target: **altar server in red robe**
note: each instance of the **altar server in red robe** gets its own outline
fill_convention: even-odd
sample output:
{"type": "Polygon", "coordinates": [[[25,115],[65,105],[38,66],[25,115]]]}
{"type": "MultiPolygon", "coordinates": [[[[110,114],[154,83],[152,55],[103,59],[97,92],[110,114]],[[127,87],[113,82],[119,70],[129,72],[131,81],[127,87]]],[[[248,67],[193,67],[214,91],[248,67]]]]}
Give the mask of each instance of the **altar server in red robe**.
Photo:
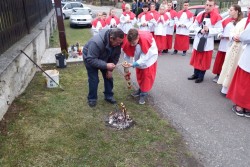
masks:
{"type": "Polygon", "coordinates": [[[189,5],[188,1],[184,1],[183,6],[183,10],[179,11],[177,14],[176,31],[175,41],[174,46],[174,52],[171,54],[177,54],[178,51],[183,51],[182,56],[184,56],[186,55],[186,51],[189,50],[189,28],[193,23],[193,13],[188,10],[189,5]]]}
{"type": "Polygon", "coordinates": [[[153,25],[153,17],[148,10],[148,4],[144,4],[142,8],[143,10],[143,12],[138,15],[137,24],[140,30],[145,31],[149,31],[150,33],[150,30],[153,25]]]}
{"type": "Polygon", "coordinates": [[[187,79],[190,80],[195,80],[195,83],[200,83],[203,81],[206,70],[210,68],[214,46],[214,36],[221,32],[223,30],[222,23],[222,19],[220,15],[214,10],[215,6],[215,1],[213,0],[207,0],[207,1],[205,5],[205,11],[201,12],[196,18],[193,26],[196,34],[194,39],[192,56],[190,62],[190,63],[194,68],[194,74],[187,79]],[[202,38],[207,40],[199,40],[202,39],[202,38]]]}
{"type": "MultiPolygon", "coordinates": [[[[169,19],[170,19],[169,23],[167,24],[166,31],[167,29],[166,34],[166,49],[162,52],[164,53],[168,53],[168,50],[171,49],[172,49],[173,38],[175,23],[177,20],[177,13],[176,11],[172,9],[172,4],[173,3],[169,2],[167,4],[167,9],[166,14],[167,14],[169,19]]],[[[166,6],[165,4],[164,6],[166,6]]]]}
{"type": "Polygon", "coordinates": [[[98,13],[97,17],[92,21],[92,30],[93,36],[97,34],[98,34],[101,29],[105,28],[106,24],[104,20],[102,18],[102,13],[100,13],[102,12],[98,13]]]}
{"type": "Polygon", "coordinates": [[[107,28],[115,28],[119,27],[120,20],[115,14],[115,9],[113,8],[110,9],[109,17],[105,20],[107,28]]]}
{"type": "Polygon", "coordinates": [[[156,18],[156,23],[157,23],[155,27],[154,37],[156,42],[159,53],[160,55],[162,52],[162,51],[167,49],[166,44],[166,35],[167,27],[166,29],[168,22],[169,24],[169,19],[166,13],[165,12],[165,5],[161,5],[159,9],[159,13],[157,17],[156,18]]]}
{"type": "Polygon", "coordinates": [[[227,98],[231,99],[235,104],[232,109],[238,116],[244,116],[250,118],[250,54],[249,56],[250,50],[250,23],[249,25],[250,19],[250,3],[248,6],[248,18],[245,26],[245,30],[241,33],[240,37],[240,41],[244,44],[246,44],[246,47],[243,52],[240,58],[237,68],[230,86],[227,94],[227,98]]]}
{"type": "Polygon", "coordinates": [[[130,4],[126,4],[125,7],[125,12],[122,13],[120,17],[120,27],[123,31],[125,33],[125,37],[126,36],[129,30],[134,27],[134,25],[136,22],[136,17],[134,13],[130,11],[131,7],[130,8],[130,4]]]}
{"type": "Polygon", "coordinates": [[[152,87],[156,76],[157,65],[158,51],[155,41],[151,33],[146,31],[139,31],[136,29],[130,29],[127,36],[127,39],[122,47],[122,48],[124,52],[124,57],[127,61],[130,67],[136,68],[136,76],[139,87],[139,89],[130,95],[134,97],[140,97],[139,102],[139,104],[145,104],[145,98],[148,94],[152,87]],[[134,62],[132,64],[131,61],[132,56],[134,58],[134,62]]]}

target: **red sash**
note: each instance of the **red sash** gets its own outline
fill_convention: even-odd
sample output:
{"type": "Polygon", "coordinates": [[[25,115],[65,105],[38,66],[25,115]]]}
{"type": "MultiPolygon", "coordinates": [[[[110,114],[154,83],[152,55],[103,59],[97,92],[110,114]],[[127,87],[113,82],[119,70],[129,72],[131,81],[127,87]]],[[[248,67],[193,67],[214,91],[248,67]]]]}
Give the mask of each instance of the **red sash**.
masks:
{"type": "MultiPolygon", "coordinates": [[[[138,43],[141,47],[142,52],[145,54],[147,53],[152,44],[153,38],[152,34],[150,32],[144,31],[139,31],[139,39],[138,43]]],[[[130,57],[134,57],[135,50],[135,46],[131,46],[131,45],[127,39],[124,39],[124,43],[122,47],[124,52],[125,52],[126,55],[130,57]]]]}
{"type": "Polygon", "coordinates": [[[244,30],[246,28],[250,21],[250,14],[249,12],[248,16],[245,26],[244,30]]]}
{"type": "MultiPolygon", "coordinates": [[[[222,17],[214,10],[210,12],[210,16],[211,24],[214,25],[219,21],[222,20],[222,17]]],[[[205,12],[200,14],[196,17],[196,21],[197,20],[200,25],[203,20],[201,19],[205,18],[207,13],[205,13],[205,12]],[[203,16],[204,14],[204,18],[203,16]]]]}
{"type": "Polygon", "coordinates": [[[140,14],[139,14],[138,18],[142,19],[141,18],[144,14],[145,16],[145,20],[147,21],[151,21],[149,20],[153,19],[153,17],[149,12],[145,13],[144,12],[140,14]]]}
{"type": "MultiPolygon", "coordinates": [[[[186,10],[187,19],[188,18],[189,19],[193,17],[193,13],[188,10],[186,10]]],[[[180,19],[180,18],[183,13],[183,12],[186,12],[184,10],[182,10],[178,12],[177,15],[178,19],[180,19]]]]}
{"type": "Polygon", "coordinates": [[[166,11],[170,13],[171,19],[172,19],[177,16],[177,12],[176,11],[171,9],[172,10],[166,11]]]}
{"type": "Polygon", "coordinates": [[[162,15],[163,15],[164,21],[167,21],[169,18],[167,14],[165,13],[166,14],[162,14],[157,15],[155,19],[157,20],[155,21],[158,21],[162,15]]]}
{"type": "Polygon", "coordinates": [[[234,21],[236,20],[232,18],[228,18],[226,19],[222,22],[223,29],[224,28],[227,26],[228,22],[229,23],[233,21],[234,21]]]}
{"type": "Polygon", "coordinates": [[[92,24],[95,28],[97,25],[98,21],[100,21],[102,25],[102,27],[105,27],[106,25],[105,21],[102,19],[97,19],[99,18],[96,19],[92,21],[92,24]]]}
{"type": "Polygon", "coordinates": [[[130,20],[133,20],[135,18],[135,14],[132,12],[124,12],[122,13],[124,16],[129,15],[130,16],[130,20]]]}
{"type": "Polygon", "coordinates": [[[111,20],[112,18],[115,19],[117,26],[120,22],[120,21],[118,17],[114,16],[109,16],[106,20],[106,24],[109,25],[110,25],[111,20]]]}

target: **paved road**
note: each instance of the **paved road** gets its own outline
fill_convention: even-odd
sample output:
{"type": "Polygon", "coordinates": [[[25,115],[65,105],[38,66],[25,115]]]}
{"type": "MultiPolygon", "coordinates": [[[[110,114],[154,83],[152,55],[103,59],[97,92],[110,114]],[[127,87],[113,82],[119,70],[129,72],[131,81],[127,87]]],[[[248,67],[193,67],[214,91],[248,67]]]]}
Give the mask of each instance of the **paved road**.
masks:
{"type": "Polygon", "coordinates": [[[154,105],[158,107],[160,111],[166,115],[166,116],[173,124],[182,133],[190,148],[197,157],[201,159],[204,166],[213,167],[217,166],[230,167],[245,167],[250,166],[250,146],[248,143],[250,136],[248,132],[249,123],[250,119],[238,117],[231,111],[232,103],[220,94],[221,86],[212,82],[213,74],[208,70],[203,83],[197,84],[192,81],[187,80],[187,77],[191,75],[193,71],[192,67],[189,65],[190,55],[189,53],[185,58],[179,55],[164,55],[158,58],[158,69],[156,81],[153,89],[150,93],[154,100],[154,105]]]}
{"type": "MultiPolygon", "coordinates": [[[[190,55],[190,50],[187,55],[188,56],[183,57],[179,55],[175,55],[165,54],[159,57],[158,62],[158,68],[156,80],[153,88],[149,95],[153,97],[154,104],[178,130],[183,135],[187,145],[193,153],[202,163],[205,167],[246,167],[250,166],[250,144],[248,144],[250,138],[250,134],[248,130],[250,119],[236,116],[236,114],[231,111],[232,103],[220,94],[221,86],[212,82],[213,75],[211,71],[207,71],[204,82],[199,84],[187,80],[188,76],[192,75],[194,69],[189,65],[190,55]]],[[[108,7],[101,7],[103,8],[94,7],[94,10],[108,10],[108,7]]],[[[134,82],[136,81],[134,75],[133,78],[134,82]]]]}

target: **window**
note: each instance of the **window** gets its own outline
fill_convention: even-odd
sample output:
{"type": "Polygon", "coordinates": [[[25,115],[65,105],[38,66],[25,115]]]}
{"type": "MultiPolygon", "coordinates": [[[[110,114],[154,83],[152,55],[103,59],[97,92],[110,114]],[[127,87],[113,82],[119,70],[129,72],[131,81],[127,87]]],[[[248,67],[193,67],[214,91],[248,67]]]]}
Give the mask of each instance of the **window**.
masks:
{"type": "Polygon", "coordinates": [[[70,3],[66,5],[66,9],[72,9],[72,7],[70,3]]]}

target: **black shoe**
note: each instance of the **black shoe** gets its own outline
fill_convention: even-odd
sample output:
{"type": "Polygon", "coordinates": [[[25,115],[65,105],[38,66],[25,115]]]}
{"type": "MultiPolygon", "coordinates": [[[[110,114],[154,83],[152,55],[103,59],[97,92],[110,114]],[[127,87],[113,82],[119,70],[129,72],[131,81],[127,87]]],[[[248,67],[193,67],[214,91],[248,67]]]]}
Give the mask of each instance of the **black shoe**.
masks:
{"type": "Polygon", "coordinates": [[[141,91],[140,90],[141,89],[136,90],[135,92],[131,93],[131,96],[136,97],[140,96],[141,91]]]}
{"type": "Polygon", "coordinates": [[[116,100],[112,97],[110,98],[105,98],[106,101],[112,104],[116,104],[116,100]]]}
{"type": "Polygon", "coordinates": [[[173,55],[177,54],[177,51],[174,51],[170,54],[173,55]]]}
{"type": "Polygon", "coordinates": [[[240,110],[237,110],[236,107],[238,106],[234,105],[232,108],[232,112],[233,111],[237,114],[235,115],[241,116],[245,116],[245,112],[244,109],[240,110]]]}
{"type": "Polygon", "coordinates": [[[184,53],[183,51],[182,56],[186,56],[186,52],[184,53]]]}
{"type": "Polygon", "coordinates": [[[198,78],[197,76],[193,75],[189,77],[188,76],[188,80],[194,80],[198,78]]]}
{"type": "Polygon", "coordinates": [[[89,108],[90,107],[95,107],[97,103],[95,102],[97,101],[88,101],[89,108]]]}
{"type": "Polygon", "coordinates": [[[162,53],[168,53],[168,49],[164,50],[163,51],[162,53]]]}
{"type": "Polygon", "coordinates": [[[197,78],[195,81],[195,83],[199,83],[203,82],[203,79],[201,78],[197,78]]]}

